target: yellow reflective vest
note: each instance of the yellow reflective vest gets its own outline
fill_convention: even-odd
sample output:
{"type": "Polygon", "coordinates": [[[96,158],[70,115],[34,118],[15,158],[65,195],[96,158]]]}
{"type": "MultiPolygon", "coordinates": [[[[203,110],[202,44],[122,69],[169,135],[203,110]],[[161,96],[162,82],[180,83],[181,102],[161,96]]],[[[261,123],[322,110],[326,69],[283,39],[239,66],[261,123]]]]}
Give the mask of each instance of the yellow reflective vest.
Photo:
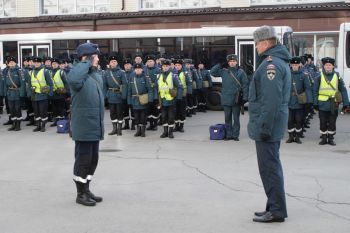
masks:
{"type": "Polygon", "coordinates": [[[54,75],[52,79],[53,81],[53,91],[56,91],[58,89],[62,89],[64,88],[64,84],[61,77],[61,71],[59,68],[54,75]]]}
{"type": "Polygon", "coordinates": [[[326,78],[323,73],[322,71],[321,73],[321,77],[319,90],[318,94],[318,100],[321,101],[329,101],[327,100],[331,97],[334,98],[335,94],[338,89],[338,77],[336,73],[334,73],[334,74],[331,81],[326,80],[326,78]]]}
{"type": "Polygon", "coordinates": [[[159,94],[162,99],[164,99],[164,98],[168,101],[170,101],[174,99],[175,98],[171,96],[169,90],[173,88],[174,87],[173,83],[172,74],[170,71],[166,79],[166,82],[163,81],[163,74],[160,74],[159,78],[158,79],[158,84],[159,94]]]}
{"type": "Polygon", "coordinates": [[[42,68],[37,74],[35,77],[34,72],[33,70],[31,73],[31,85],[33,88],[34,89],[35,87],[35,93],[42,93],[41,90],[42,88],[47,86],[47,85],[44,74],[44,68],[42,68]]]}

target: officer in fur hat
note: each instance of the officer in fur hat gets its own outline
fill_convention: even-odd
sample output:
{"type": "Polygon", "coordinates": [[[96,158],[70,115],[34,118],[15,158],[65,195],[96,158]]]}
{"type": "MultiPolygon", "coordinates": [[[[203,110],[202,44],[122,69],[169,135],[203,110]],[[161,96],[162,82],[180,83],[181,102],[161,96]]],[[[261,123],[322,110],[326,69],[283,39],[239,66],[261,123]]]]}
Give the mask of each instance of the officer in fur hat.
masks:
{"type": "Polygon", "coordinates": [[[98,45],[90,43],[85,43],[77,46],[77,52],[80,62],[74,66],[68,75],[68,81],[72,95],[71,123],[72,138],[75,142],[74,182],[76,183],[77,193],[76,202],[86,206],[93,206],[102,201],[102,197],[96,196],[90,191],[89,184],[96,170],[99,158],[99,143],[104,137],[104,104],[103,83],[102,74],[98,71],[99,53],[98,45]]]}
{"type": "Polygon", "coordinates": [[[255,141],[259,171],[267,198],[267,202],[264,211],[254,213],[253,221],[269,223],[272,222],[283,222],[287,216],[286,201],[284,187],[284,181],[282,167],[279,155],[280,142],[283,137],[287,127],[288,117],[288,103],[290,98],[291,86],[291,74],[289,65],[290,55],[286,48],[282,45],[278,43],[277,35],[274,28],[270,26],[262,26],[255,30],[253,34],[257,52],[259,56],[257,63],[257,68],[253,76],[249,89],[249,116],[248,131],[249,137],[255,141]]]}
{"type": "MultiPolygon", "coordinates": [[[[125,97],[125,102],[123,101],[124,108],[123,112],[124,118],[124,127],[122,128],[123,130],[128,129],[130,129],[130,125],[129,122],[131,119],[131,130],[135,130],[135,120],[134,113],[132,107],[132,105],[129,105],[127,102],[128,89],[127,87],[125,92],[123,92],[123,100],[125,97]]],[[[127,84],[128,85],[130,81],[134,74],[134,70],[132,64],[132,60],[129,58],[125,58],[123,62],[124,64],[124,71],[127,84]]]]}
{"type": "Polygon", "coordinates": [[[330,145],[335,146],[334,137],[336,133],[336,122],[338,114],[339,105],[343,102],[344,109],[348,109],[349,103],[348,96],[343,79],[338,75],[340,74],[334,71],[335,59],[330,57],[325,57],[321,60],[323,65],[322,70],[319,77],[315,78],[314,89],[314,109],[319,110],[320,126],[321,140],[318,145],[324,145],[328,143],[330,145]]]}
{"type": "Polygon", "coordinates": [[[206,112],[207,107],[207,103],[208,89],[212,87],[212,80],[210,74],[210,72],[206,69],[205,68],[205,62],[201,60],[198,63],[198,68],[197,72],[200,80],[202,80],[202,88],[199,89],[198,98],[198,111],[201,112],[206,112]]]}

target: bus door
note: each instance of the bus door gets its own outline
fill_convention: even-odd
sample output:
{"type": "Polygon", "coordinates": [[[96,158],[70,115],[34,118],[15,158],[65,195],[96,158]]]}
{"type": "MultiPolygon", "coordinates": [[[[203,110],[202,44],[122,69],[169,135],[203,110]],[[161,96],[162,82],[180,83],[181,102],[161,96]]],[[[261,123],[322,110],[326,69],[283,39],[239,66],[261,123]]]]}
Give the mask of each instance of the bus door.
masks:
{"type": "Polygon", "coordinates": [[[236,53],[238,56],[239,62],[239,66],[243,68],[243,69],[246,73],[249,79],[250,81],[255,70],[255,63],[256,59],[255,54],[255,46],[254,41],[250,40],[237,40],[238,44],[236,53]]]}
{"type": "Polygon", "coordinates": [[[38,56],[43,58],[44,57],[52,56],[52,50],[51,41],[49,41],[31,42],[19,41],[18,43],[19,61],[22,61],[24,57],[29,56],[38,56]]]}

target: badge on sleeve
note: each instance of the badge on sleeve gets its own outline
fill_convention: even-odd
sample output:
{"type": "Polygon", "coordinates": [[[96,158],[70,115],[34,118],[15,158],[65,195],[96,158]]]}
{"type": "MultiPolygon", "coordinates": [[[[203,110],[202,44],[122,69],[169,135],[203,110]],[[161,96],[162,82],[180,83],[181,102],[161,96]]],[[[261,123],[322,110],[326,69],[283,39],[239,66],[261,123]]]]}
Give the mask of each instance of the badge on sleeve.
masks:
{"type": "Polygon", "coordinates": [[[276,68],[274,64],[269,64],[267,67],[267,78],[272,81],[275,77],[276,73],[276,68]]]}

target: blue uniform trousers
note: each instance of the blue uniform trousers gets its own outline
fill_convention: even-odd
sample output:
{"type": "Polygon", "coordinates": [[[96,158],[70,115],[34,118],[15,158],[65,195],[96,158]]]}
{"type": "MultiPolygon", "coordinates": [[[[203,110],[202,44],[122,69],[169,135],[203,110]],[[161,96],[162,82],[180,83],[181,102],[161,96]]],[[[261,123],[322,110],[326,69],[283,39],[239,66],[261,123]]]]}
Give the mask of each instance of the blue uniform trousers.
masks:
{"type": "Polygon", "coordinates": [[[238,138],[240,133],[240,106],[238,105],[235,105],[231,106],[223,106],[224,108],[225,118],[226,138],[231,139],[235,137],[236,138],[238,138]],[[233,119],[233,123],[232,121],[233,119]]]}
{"type": "Polygon", "coordinates": [[[99,141],[75,141],[75,152],[74,175],[74,180],[78,182],[85,183],[89,180],[91,180],[93,175],[94,175],[98,162],[99,156],[99,141]]]}
{"type": "Polygon", "coordinates": [[[8,100],[9,110],[10,110],[11,120],[22,120],[21,105],[21,101],[19,100],[8,100]]]}
{"type": "Polygon", "coordinates": [[[288,217],[287,216],[286,201],[285,197],[284,184],[284,180],[282,167],[279,156],[280,142],[281,141],[273,142],[255,141],[260,177],[261,177],[266,196],[268,198],[266,206],[266,211],[272,212],[274,216],[284,218],[288,217]]]}

